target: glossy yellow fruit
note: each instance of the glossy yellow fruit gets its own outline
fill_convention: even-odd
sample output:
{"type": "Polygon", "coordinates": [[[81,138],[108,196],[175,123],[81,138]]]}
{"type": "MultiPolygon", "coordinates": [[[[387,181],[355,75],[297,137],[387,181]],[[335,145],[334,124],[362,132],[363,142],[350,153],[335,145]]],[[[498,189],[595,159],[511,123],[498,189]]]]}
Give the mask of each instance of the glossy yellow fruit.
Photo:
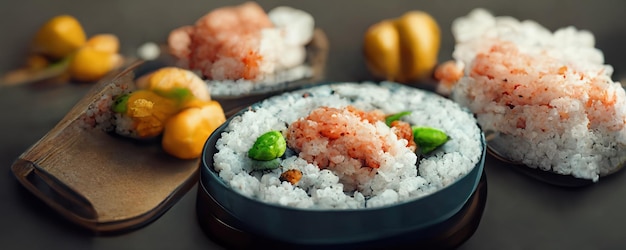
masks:
{"type": "Polygon", "coordinates": [[[140,138],[145,138],[154,137],[160,135],[163,131],[167,120],[179,111],[179,107],[175,101],[161,96],[149,90],[139,90],[130,94],[127,101],[126,115],[132,119],[134,123],[133,126],[135,131],[140,138]]]}
{"type": "Polygon", "coordinates": [[[112,70],[119,66],[122,62],[122,58],[119,54],[102,51],[97,50],[91,47],[86,46],[78,50],[71,61],[68,69],[70,74],[74,80],[85,82],[91,82],[99,80],[112,70]]]}
{"type": "Polygon", "coordinates": [[[376,76],[384,78],[387,80],[403,82],[409,82],[421,79],[430,76],[437,63],[437,58],[440,46],[440,42],[441,36],[439,27],[435,19],[426,12],[418,11],[409,11],[397,19],[389,20],[384,20],[371,26],[366,32],[364,39],[364,52],[368,68],[376,76]]]}
{"type": "Polygon", "coordinates": [[[141,78],[137,81],[137,85],[141,88],[145,88],[159,92],[167,92],[177,88],[184,88],[189,89],[196,98],[205,101],[210,101],[210,92],[208,86],[201,78],[191,71],[185,69],[174,67],[164,67],[146,76],[141,78]]]}
{"type": "Polygon", "coordinates": [[[111,53],[118,53],[120,45],[119,39],[116,35],[112,34],[98,34],[89,38],[86,43],[85,47],[90,47],[98,51],[106,52],[111,53]]]}
{"type": "Polygon", "coordinates": [[[401,55],[400,54],[400,38],[399,33],[395,26],[394,21],[389,20],[385,20],[371,26],[365,34],[365,42],[364,51],[367,61],[368,67],[374,75],[382,77],[388,80],[396,80],[400,72],[401,55]]]}
{"type": "Polygon", "coordinates": [[[162,144],[163,149],[169,154],[181,159],[192,159],[200,157],[205,143],[208,138],[215,129],[225,122],[226,119],[221,105],[215,101],[209,101],[198,107],[186,108],[170,118],[167,122],[163,131],[162,144]]]}
{"type": "Polygon", "coordinates": [[[34,38],[33,44],[33,48],[35,52],[43,54],[54,59],[60,59],[69,55],[85,44],[86,40],[86,35],[79,21],[73,17],[68,15],[61,15],[52,18],[41,27],[37,32],[34,38]]]}

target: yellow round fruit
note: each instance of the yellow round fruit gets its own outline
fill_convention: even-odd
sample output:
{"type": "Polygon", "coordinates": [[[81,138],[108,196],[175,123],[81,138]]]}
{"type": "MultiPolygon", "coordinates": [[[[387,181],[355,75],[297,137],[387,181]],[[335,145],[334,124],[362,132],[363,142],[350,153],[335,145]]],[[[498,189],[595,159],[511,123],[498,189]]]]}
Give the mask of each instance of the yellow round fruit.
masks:
{"type": "Polygon", "coordinates": [[[104,52],[113,53],[118,53],[120,45],[119,40],[117,36],[113,34],[98,34],[93,36],[88,39],[85,46],[90,47],[96,50],[104,52]]]}
{"type": "Polygon", "coordinates": [[[186,88],[198,99],[205,101],[210,101],[210,92],[208,86],[201,78],[191,71],[175,67],[166,67],[160,69],[141,79],[137,83],[141,88],[145,88],[156,91],[167,92],[177,88],[186,88]]]}
{"type": "Polygon", "coordinates": [[[79,21],[73,17],[68,15],[61,15],[52,18],[39,29],[34,38],[33,44],[33,48],[35,52],[43,54],[54,59],[60,59],[69,55],[85,44],[86,40],[86,35],[79,21]]]}
{"type": "Polygon", "coordinates": [[[397,80],[400,70],[401,58],[400,44],[399,40],[400,38],[399,33],[395,26],[394,22],[389,20],[385,20],[373,25],[365,32],[364,52],[368,69],[370,69],[374,75],[382,77],[386,80],[392,81],[397,80]]]}
{"type": "Polygon", "coordinates": [[[215,101],[207,101],[204,105],[197,107],[186,108],[167,120],[163,133],[162,144],[163,149],[169,154],[181,159],[192,159],[200,157],[205,143],[208,138],[215,129],[225,122],[226,119],[221,105],[215,101]]]}
{"type": "Polygon", "coordinates": [[[91,47],[83,47],[77,51],[71,61],[68,69],[70,74],[74,80],[85,82],[91,82],[99,80],[116,67],[118,67],[122,60],[121,56],[118,54],[100,51],[97,50],[91,47]]]}

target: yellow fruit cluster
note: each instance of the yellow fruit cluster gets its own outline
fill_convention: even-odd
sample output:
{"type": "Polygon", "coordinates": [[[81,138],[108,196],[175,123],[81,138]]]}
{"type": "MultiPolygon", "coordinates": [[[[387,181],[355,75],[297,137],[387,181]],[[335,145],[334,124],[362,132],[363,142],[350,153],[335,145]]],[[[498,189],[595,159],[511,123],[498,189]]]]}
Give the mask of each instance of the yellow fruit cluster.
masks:
{"type": "Polygon", "coordinates": [[[131,93],[124,105],[120,110],[124,110],[124,114],[132,119],[134,123],[133,127],[139,137],[154,137],[162,134],[162,148],[169,154],[182,159],[192,159],[200,156],[205,142],[213,131],[226,120],[224,112],[220,104],[216,101],[210,99],[210,93],[207,85],[201,78],[190,71],[174,67],[165,67],[138,79],[137,84],[140,89],[131,93]]]}
{"type": "Polygon", "coordinates": [[[440,45],[440,30],[438,25],[434,18],[425,12],[419,11],[410,11],[396,19],[384,20],[371,26],[366,32],[364,39],[364,52],[368,68],[375,76],[383,78],[386,80],[402,82],[411,82],[430,76],[437,63],[437,58],[440,45]]]}
{"type": "Polygon", "coordinates": [[[73,80],[85,82],[92,82],[100,79],[112,70],[120,66],[122,62],[122,56],[118,53],[119,49],[119,40],[117,36],[112,34],[98,34],[93,36],[88,39],[82,26],[77,19],[69,15],[61,15],[52,18],[43,25],[37,32],[33,40],[33,52],[36,54],[31,57],[40,59],[45,57],[49,63],[52,62],[68,60],[67,72],[73,80]]]}

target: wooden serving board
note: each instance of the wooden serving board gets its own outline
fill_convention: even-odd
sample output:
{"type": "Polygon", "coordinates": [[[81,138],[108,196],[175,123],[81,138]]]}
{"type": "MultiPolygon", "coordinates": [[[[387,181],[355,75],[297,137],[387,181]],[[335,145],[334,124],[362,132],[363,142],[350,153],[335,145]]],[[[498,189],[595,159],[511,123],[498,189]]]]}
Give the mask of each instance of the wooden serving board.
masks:
{"type": "Polygon", "coordinates": [[[196,184],[198,176],[199,160],[181,160],[165,154],[157,141],[143,142],[114,136],[100,129],[87,129],[82,124],[81,115],[87,110],[88,106],[113,89],[114,84],[134,84],[135,69],[142,63],[138,63],[113,77],[100,82],[49,132],[20,156],[12,166],[12,171],[23,186],[67,219],[97,233],[111,233],[140,227],[156,219],[166,211],[196,184]]]}
{"type": "MultiPolygon", "coordinates": [[[[113,94],[117,86],[132,85],[138,76],[165,66],[170,66],[170,61],[165,60],[145,62],[140,61],[98,82],[55,127],[20,156],[12,166],[12,171],[20,183],[36,196],[67,219],[96,233],[113,233],[137,228],[152,222],[165,212],[198,182],[200,160],[181,160],[170,156],[163,152],[158,141],[143,142],[112,135],[100,129],[85,129],[81,117],[87,111],[89,106],[97,101],[105,94],[113,94]]],[[[316,29],[313,39],[307,47],[307,63],[314,69],[312,77],[293,82],[284,83],[284,90],[291,89],[314,83],[323,78],[328,51],[328,42],[325,34],[321,29],[316,29]]],[[[266,93],[259,93],[237,98],[215,98],[223,107],[228,116],[246,106],[283,91],[274,91],[266,93]]]]}

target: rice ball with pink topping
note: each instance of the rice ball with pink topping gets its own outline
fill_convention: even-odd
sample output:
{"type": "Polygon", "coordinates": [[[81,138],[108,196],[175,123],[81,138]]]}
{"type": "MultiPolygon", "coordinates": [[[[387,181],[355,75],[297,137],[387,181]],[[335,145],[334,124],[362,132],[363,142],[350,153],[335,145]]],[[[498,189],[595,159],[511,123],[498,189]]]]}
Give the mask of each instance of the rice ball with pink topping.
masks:
{"type": "MultiPolygon", "coordinates": [[[[457,43],[453,55],[460,73],[458,78],[441,86],[448,87],[439,90],[475,113],[479,123],[490,140],[489,145],[503,157],[511,161],[524,164],[529,167],[594,181],[619,169],[626,161],[626,93],[620,83],[611,80],[612,66],[604,64],[603,52],[594,47],[594,36],[588,31],[567,27],[551,32],[534,21],[519,21],[511,17],[495,17],[483,9],[478,9],[454,21],[452,29],[457,43]]],[[[452,80],[444,77],[443,82],[452,80]]]]}

